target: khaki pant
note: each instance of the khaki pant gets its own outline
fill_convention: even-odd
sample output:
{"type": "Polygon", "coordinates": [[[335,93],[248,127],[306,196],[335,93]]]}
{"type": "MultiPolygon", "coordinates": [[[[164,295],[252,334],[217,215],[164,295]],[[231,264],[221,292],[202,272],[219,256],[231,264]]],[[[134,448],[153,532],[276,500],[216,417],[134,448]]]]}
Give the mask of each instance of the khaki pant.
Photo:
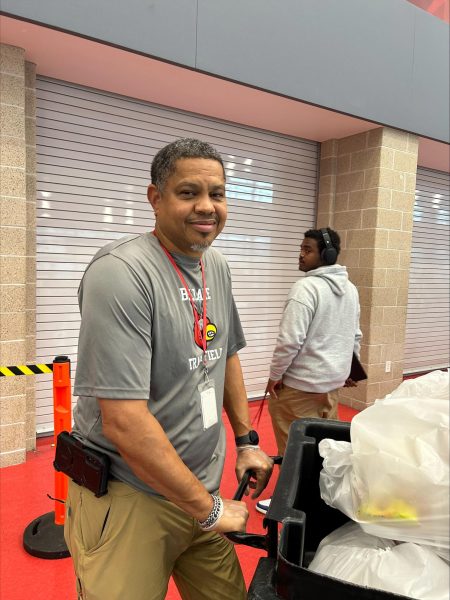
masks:
{"type": "Polygon", "coordinates": [[[98,499],[88,490],[70,481],[66,508],[65,539],[73,560],[77,579],[78,598],[85,600],[163,600],[166,595],[169,579],[172,574],[183,600],[245,600],[247,595],[241,570],[232,544],[216,533],[202,531],[196,521],[170,502],[149,496],[117,481],[110,481],[108,494],[98,499]]]}
{"type": "Polygon", "coordinates": [[[325,393],[315,393],[298,390],[283,384],[281,388],[276,390],[277,392],[278,400],[270,395],[268,406],[271,417],[279,454],[284,456],[286,446],[289,428],[293,421],[301,418],[312,417],[330,419],[338,419],[337,406],[337,396],[335,392],[325,393]]]}

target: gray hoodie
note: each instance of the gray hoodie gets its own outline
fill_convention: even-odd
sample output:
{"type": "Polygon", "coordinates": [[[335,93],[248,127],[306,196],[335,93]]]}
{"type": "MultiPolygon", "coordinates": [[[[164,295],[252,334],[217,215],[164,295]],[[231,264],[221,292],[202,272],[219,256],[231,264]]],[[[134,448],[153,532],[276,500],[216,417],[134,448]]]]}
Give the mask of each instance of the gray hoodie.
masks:
{"type": "Polygon", "coordinates": [[[286,301],[270,369],[270,378],[274,380],[282,380],[286,385],[303,391],[323,393],[342,387],[349,375],[353,350],[359,357],[361,334],[359,326],[360,309],[357,288],[349,281],[346,267],[337,264],[330,266],[323,266],[308,272],[293,285],[286,301]]]}

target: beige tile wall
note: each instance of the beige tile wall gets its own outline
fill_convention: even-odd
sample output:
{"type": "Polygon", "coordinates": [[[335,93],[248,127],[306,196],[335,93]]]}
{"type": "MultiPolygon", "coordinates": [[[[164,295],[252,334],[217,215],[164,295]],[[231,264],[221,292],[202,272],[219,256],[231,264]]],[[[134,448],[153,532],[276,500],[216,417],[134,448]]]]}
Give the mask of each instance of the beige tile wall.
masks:
{"type": "Polygon", "coordinates": [[[348,267],[350,278],[357,286],[360,294],[362,331],[364,336],[361,353],[362,361],[368,371],[368,381],[355,388],[347,388],[340,393],[343,402],[360,410],[395,389],[401,381],[403,370],[403,350],[405,331],[414,202],[418,144],[416,136],[387,128],[377,128],[364,133],[337,140],[322,142],[320,170],[317,227],[330,226],[338,231],[342,239],[342,251],[339,261],[348,267]],[[391,371],[386,373],[386,361],[391,361],[391,371]]]}
{"type": "MultiPolygon", "coordinates": [[[[33,261],[35,256],[35,224],[34,215],[36,199],[35,186],[36,159],[35,154],[35,101],[34,66],[26,62],[23,49],[5,45],[0,46],[0,210],[0,366],[24,364],[35,360],[35,302],[33,261]]],[[[35,448],[35,436],[34,377],[0,377],[0,466],[16,464],[25,460],[25,450],[35,448]]]]}
{"type": "MultiPolygon", "coordinates": [[[[25,62],[25,112],[26,134],[26,205],[27,209],[26,258],[27,263],[25,288],[26,292],[26,305],[25,309],[26,327],[26,363],[34,363],[36,355],[36,90],[36,67],[33,63],[25,62]]],[[[35,377],[29,376],[26,380],[26,450],[35,449],[36,436],[35,377]]]]}

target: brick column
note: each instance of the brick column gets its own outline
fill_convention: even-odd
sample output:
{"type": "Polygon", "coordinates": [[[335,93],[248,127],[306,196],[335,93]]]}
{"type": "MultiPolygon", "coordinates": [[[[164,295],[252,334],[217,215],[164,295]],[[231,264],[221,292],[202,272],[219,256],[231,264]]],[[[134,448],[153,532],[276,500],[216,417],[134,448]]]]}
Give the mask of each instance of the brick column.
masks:
{"type": "MultiPolygon", "coordinates": [[[[34,224],[29,232],[30,211],[27,204],[35,204],[35,187],[27,185],[27,173],[35,173],[35,131],[26,115],[33,113],[34,123],[34,82],[26,83],[29,78],[27,74],[31,66],[26,63],[23,49],[6,45],[0,45],[0,161],[1,165],[0,190],[0,319],[1,323],[0,366],[6,366],[26,363],[35,359],[34,351],[26,337],[34,338],[33,322],[28,325],[28,330],[32,335],[27,334],[27,312],[35,312],[35,296],[27,284],[27,253],[35,254],[34,224]]],[[[27,410],[27,391],[34,398],[34,377],[0,377],[0,467],[15,464],[25,461],[25,451],[35,447],[34,425],[27,427],[27,412],[35,412],[34,405],[27,410]]]]}
{"type": "Polygon", "coordinates": [[[360,410],[395,389],[402,380],[404,343],[407,305],[418,145],[416,136],[386,128],[380,128],[338,140],[330,140],[322,144],[320,172],[317,227],[330,226],[338,231],[342,239],[341,263],[347,266],[351,280],[356,284],[360,293],[362,330],[364,337],[360,356],[368,374],[368,381],[359,384],[357,388],[346,388],[340,392],[341,401],[360,410]],[[390,363],[390,370],[386,371],[386,363],[390,363]]]}
{"type": "MultiPolygon", "coordinates": [[[[26,305],[25,309],[26,323],[25,337],[26,347],[26,363],[34,363],[36,358],[36,198],[37,194],[36,189],[36,66],[31,63],[25,62],[25,111],[26,155],[26,209],[27,221],[26,244],[26,280],[25,285],[26,305]]],[[[26,435],[26,450],[33,450],[36,445],[36,424],[35,377],[29,376],[26,380],[26,417],[25,421],[26,435]]]]}

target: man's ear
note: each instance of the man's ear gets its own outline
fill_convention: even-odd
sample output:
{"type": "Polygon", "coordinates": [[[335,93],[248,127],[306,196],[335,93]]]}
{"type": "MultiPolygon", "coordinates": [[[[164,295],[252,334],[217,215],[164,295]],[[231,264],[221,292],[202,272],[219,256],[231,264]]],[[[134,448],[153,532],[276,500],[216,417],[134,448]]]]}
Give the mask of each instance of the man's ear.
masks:
{"type": "Polygon", "coordinates": [[[157,216],[160,200],[161,202],[161,195],[158,189],[154,184],[150,184],[148,187],[147,192],[147,198],[153,209],[155,216],[157,216]]]}

